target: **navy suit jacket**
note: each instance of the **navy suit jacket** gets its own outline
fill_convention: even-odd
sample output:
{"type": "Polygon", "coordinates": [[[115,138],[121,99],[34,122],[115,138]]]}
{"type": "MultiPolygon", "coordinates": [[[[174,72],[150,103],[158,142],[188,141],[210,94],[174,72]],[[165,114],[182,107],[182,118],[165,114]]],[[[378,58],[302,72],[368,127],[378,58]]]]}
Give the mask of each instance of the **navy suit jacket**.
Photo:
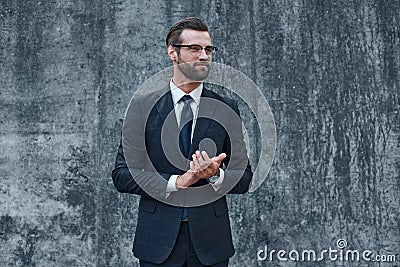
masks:
{"type": "MultiPolygon", "coordinates": [[[[119,147],[112,176],[115,187],[119,192],[130,193],[140,195],[139,211],[133,249],[134,255],[142,260],[158,264],[164,262],[170,254],[177,238],[181,222],[183,208],[165,203],[159,200],[166,195],[165,188],[168,178],[174,174],[181,175],[189,168],[183,168],[171,163],[163,151],[170,142],[161,141],[162,137],[162,128],[169,114],[172,120],[168,123],[170,127],[178,129],[170,90],[162,90],[135,98],[125,119],[132,120],[130,132],[126,142],[133,144],[129,146],[121,143],[119,147]],[[156,180],[152,180],[156,172],[165,178],[163,185],[150,191],[148,185],[154,185],[156,180]],[[129,161],[123,151],[128,147],[132,150],[129,154],[129,161]],[[145,182],[146,190],[137,184],[140,179],[145,182]],[[148,116],[143,113],[148,108],[148,116]]],[[[223,163],[223,168],[230,165],[245,161],[243,170],[239,171],[231,170],[226,171],[222,188],[229,188],[224,192],[242,194],[247,192],[251,182],[252,176],[242,132],[241,123],[230,123],[233,119],[228,116],[239,116],[239,112],[236,102],[203,88],[199,109],[199,113],[194,130],[190,155],[199,148],[200,141],[205,138],[210,138],[215,142],[216,155],[225,152],[227,156],[223,163]],[[230,115],[224,114],[223,118],[228,126],[223,126],[218,122],[212,119],[200,116],[201,112],[207,110],[209,114],[222,114],[221,106],[230,107],[234,112],[230,115]],[[238,148],[233,154],[231,149],[233,141],[238,148]],[[206,99],[215,100],[215,102],[205,101],[206,99]],[[234,180],[235,175],[241,175],[234,180]]],[[[234,254],[228,210],[225,194],[221,194],[218,199],[208,204],[188,208],[189,222],[189,229],[193,246],[199,259],[203,264],[210,265],[226,260],[234,254]]],[[[209,186],[205,180],[201,180],[192,186],[209,186]]],[[[171,145],[173,149],[179,149],[171,145]]],[[[175,191],[170,197],[174,197],[175,191]]]]}

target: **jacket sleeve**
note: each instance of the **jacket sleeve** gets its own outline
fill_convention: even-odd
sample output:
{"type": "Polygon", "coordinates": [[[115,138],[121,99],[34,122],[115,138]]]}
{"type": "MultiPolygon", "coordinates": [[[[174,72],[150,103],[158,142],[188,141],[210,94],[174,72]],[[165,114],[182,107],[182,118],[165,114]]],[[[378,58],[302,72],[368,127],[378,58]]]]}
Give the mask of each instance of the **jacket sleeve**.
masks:
{"type": "MultiPolygon", "coordinates": [[[[128,168],[124,155],[123,150],[122,143],[120,143],[117,154],[114,168],[112,172],[112,177],[114,185],[117,190],[122,193],[129,193],[146,196],[150,195],[140,187],[133,177],[132,174],[134,175],[136,179],[142,179],[146,178],[151,179],[156,181],[160,178],[154,177],[157,173],[147,172],[139,169],[132,168],[128,168]]],[[[161,176],[167,181],[172,174],[166,173],[159,173],[157,174],[161,176]]],[[[161,196],[165,196],[165,191],[161,191],[161,196]]]]}
{"type": "Polygon", "coordinates": [[[112,177],[115,188],[120,192],[147,196],[151,195],[156,197],[165,198],[166,196],[166,188],[169,177],[173,174],[157,172],[153,169],[146,168],[147,156],[145,145],[144,124],[143,114],[141,110],[140,103],[141,99],[137,97],[132,99],[127,112],[122,130],[121,140],[116,157],[115,166],[112,172],[112,177]],[[129,120],[128,124],[125,120],[129,120]]]}
{"type": "Polygon", "coordinates": [[[231,188],[228,192],[228,194],[243,194],[249,191],[253,175],[247,154],[246,143],[245,145],[242,126],[242,121],[240,117],[240,113],[236,102],[233,102],[232,107],[236,114],[232,114],[232,117],[230,125],[228,129],[228,135],[227,139],[224,144],[224,151],[227,151],[227,157],[224,162],[224,165],[226,165],[224,182],[223,183],[223,187],[227,186],[227,187],[231,188]]]}

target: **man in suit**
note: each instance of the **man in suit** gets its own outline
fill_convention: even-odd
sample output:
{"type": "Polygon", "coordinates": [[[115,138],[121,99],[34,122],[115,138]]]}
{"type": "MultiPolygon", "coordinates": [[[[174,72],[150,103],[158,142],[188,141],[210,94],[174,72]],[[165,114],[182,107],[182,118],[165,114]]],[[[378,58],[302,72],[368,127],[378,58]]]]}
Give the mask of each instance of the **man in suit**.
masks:
{"type": "Polygon", "coordinates": [[[173,77],[167,85],[159,90],[133,98],[125,116],[122,138],[112,176],[115,187],[120,192],[140,195],[139,211],[133,250],[134,254],[140,261],[140,266],[228,266],[229,259],[234,253],[225,193],[243,194],[248,191],[252,178],[252,174],[243,137],[239,112],[235,102],[206,89],[203,82],[209,75],[213,53],[217,50],[212,44],[206,23],[198,18],[187,18],[177,22],[170,30],[166,39],[168,53],[173,65],[173,77]],[[212,140],[213,146],[202,145],[204,140],[212,140]]]}

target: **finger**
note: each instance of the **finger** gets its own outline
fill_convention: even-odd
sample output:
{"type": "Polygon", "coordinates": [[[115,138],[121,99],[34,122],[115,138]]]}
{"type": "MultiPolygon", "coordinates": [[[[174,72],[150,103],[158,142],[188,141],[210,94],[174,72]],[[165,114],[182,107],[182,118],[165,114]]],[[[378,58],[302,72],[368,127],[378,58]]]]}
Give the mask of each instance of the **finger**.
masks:
{"type": "Polygon", "coordinates": [[[220,154],[216,157],[213,158],[213,160],[219,164],[226,158],[226,153],[222,153],[220,154]]]}
{"type": "Polygon", "coordinates": [[[197,161],[197,157],[196,153],[197,152],[193,153],[191,157],[193,158],[191,159],[196,159],[197,161]]]}
{"type": "Polygon", "coordinates": [[[202,170],[206,168],[207,168],[208,165],[210,165],[210,163],[205,161],[203,158],[201,153],[200,152],[199,150],[198,153],[196,153],[198,156],[198,161],[200,165],[201,169],[202,170]]]}
{"type": "MultiPolygon", "coordinates": [[[[205,158],[205,161],[207,165],[207,167],[209,167],[214,163],[213,158],[210,158],[207,153],[208,152],[202,151],[205,153],[201,155],[205,158]]],[[[218,162],[217,164],[219,165],[218,162]]]]}
{"type": "Polygon", "coordinates": [[[211,159],[209,157],[206,151],[202,151],[201,154],[204,160],[204,161],[209,162],[210,162],[211,159]]]}
{"type": "Polygon", "coordinates": [[[198,149],[195,153],[197,157],[200,161],[201,158],[202,160],[203,158],[201,153],[198,149]]]}
{"type": "Polygon", "coordinates": [[[194,162],[192,161],[190,161],[190,167],[189,171],[190,171],[194,172],[195,170],[194,162]]]}
{"type": "Polygon", "coordinates": [[[201,165],[200,167],[199,161],[196,154],[193,154],[192,157],[194,166],[194,170],[197,171],[201,170],[201,165]]]}

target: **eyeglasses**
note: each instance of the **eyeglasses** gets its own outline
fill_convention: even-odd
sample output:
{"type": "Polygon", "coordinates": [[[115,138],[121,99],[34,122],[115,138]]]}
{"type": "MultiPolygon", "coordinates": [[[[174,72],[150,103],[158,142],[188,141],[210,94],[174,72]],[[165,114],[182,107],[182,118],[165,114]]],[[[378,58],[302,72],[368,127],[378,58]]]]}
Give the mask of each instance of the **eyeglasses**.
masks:
{"type": "Polygon", "coordinates": [[[207,56],[212,56],[217,50],[218,52],[218,48],[214,46],[209,46],[203,47],[199,45],[195,44],[189,45],[184,45],[172,44],[173,47],[187,47],[192,55],[192,56],[197,57],[201,55],[201,51],[204,49],[207,56]]]}

